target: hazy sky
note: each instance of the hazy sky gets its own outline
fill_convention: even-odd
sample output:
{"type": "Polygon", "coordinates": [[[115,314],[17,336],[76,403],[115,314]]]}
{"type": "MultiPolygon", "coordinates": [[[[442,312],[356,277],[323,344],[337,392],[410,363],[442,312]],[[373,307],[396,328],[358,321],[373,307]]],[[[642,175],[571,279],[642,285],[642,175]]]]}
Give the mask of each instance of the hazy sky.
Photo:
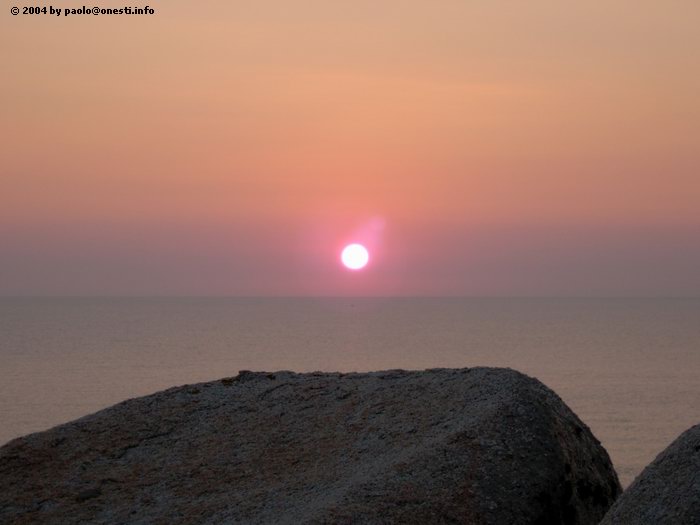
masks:
{"type": "Polygon", "coordinates": [[[697,0],[515,1],[474,0],[414,1],[210,1],[152,0],[157,13],[150,16],[0,16],[2,70],[0,124],[0,294],[254,294],[603,295],[700,295],[700,4],[697,0]],[[355,274],[342,269],[337,256],[344,242],[367,242],[373,257],[367,270],[355,274]]]}

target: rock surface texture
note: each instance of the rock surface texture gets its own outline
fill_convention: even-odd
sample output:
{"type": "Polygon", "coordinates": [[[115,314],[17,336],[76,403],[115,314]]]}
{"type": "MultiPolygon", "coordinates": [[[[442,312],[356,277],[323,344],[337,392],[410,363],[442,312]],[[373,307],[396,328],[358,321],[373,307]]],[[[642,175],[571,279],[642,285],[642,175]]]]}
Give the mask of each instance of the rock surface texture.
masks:
{"type": "Polygon", "coordinates": [[[534,379],[508,369],[474,368],[362,373],[263,373],[241,372],[238,376],[208,383],[178,387],[123,403],[48,431],[15,439],[0,449],[0,524],[54,523],[212,523],[332,523],[585,524],[597,524],[621,490],[607,454],[588,429],[556,394],[534,379]]]}
{"type": "Polygon", "coordinates": [[[606,515],[601,525],[667,525],[700,525],[700,425],[695,425],[680,436],[651,463],[635,480],[606,515]]]}

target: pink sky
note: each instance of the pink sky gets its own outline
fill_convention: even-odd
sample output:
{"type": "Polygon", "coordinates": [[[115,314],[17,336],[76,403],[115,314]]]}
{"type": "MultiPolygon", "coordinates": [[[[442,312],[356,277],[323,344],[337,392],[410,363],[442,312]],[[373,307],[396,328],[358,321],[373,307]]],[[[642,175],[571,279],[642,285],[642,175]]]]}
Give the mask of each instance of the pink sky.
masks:
{"type": "Polygon", "coordinates": [[[396,295],[700,295],[700,97],[700,4],[691,1],[523,2],[402,1],[337,3],[320,1],[233,3],[171,1],[159,4],[151,17],[2,17],[3,66],[0,171],[0,294],[396,295]],[[337,262],[342,243],[359,240],[371,244],[372,262],[363,272],[348,273],[337,262]]]}

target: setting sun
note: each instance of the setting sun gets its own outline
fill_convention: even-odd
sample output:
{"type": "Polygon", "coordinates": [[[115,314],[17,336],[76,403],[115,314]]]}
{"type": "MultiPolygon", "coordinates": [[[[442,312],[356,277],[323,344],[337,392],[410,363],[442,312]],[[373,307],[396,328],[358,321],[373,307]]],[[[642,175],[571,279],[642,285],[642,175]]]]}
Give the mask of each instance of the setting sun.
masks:
{"type": "Polygon", "coordinates": [[[359,270],[365,267],[369,260],[369,252],[365,247],[359,244],[350,244],[344,248],[341,254],[341,261],[345,267],[351,270],[359,270]]]}

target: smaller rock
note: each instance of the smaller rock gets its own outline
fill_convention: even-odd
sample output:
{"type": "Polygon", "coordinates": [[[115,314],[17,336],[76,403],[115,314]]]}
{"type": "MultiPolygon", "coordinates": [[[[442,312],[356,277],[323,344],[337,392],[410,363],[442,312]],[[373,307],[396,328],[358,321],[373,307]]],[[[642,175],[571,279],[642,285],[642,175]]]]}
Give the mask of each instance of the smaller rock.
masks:
{"type": "Polygon", "coordinates": [[[650,464],[644,470],[615,503],[606,514],[600,525],[624,524],[629,525],[700,525],[700,423],[683,433],[650,464]]]}

